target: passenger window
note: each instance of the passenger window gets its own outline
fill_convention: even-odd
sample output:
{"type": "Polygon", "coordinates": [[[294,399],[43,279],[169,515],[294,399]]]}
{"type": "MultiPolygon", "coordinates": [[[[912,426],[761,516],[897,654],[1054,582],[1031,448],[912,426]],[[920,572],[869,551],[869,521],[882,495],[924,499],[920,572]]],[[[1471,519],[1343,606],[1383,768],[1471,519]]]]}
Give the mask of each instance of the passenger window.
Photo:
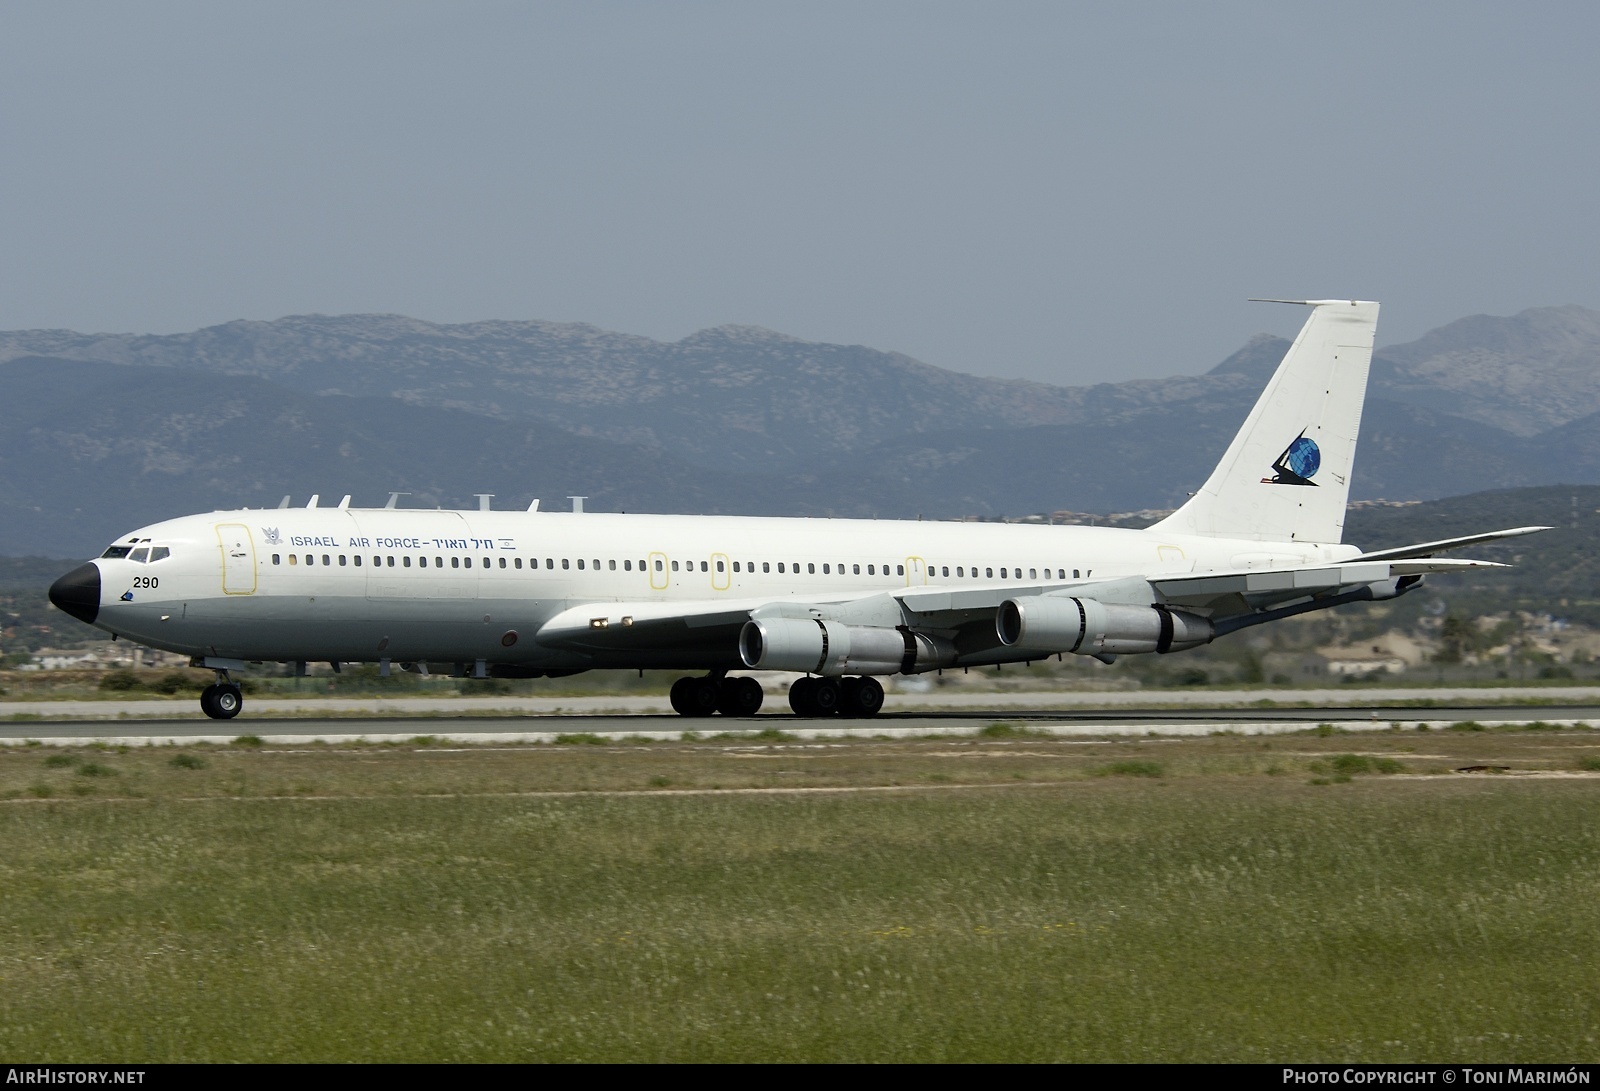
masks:
{"type": "Polygon", "coordinates": [[[608,570],[615,571],[617,566],[615,561],[615,559],[608,560],[608,570]]]}
{"type": "Polygon", "coordinates": [[[580,570],[584,570],[585,566],[585,561],[580,557],[577,561],[577,568],[580,570]]]}
{"type": "Polygon", "coordinates": [[[655,560],[655,570],[658,572],[663,571],[663,562],[660,560],[655,560]]]}
{"type": "Polygon", "coordinates": [[[716,571],[720,573],[725,571],[725,562],[719,559],[716,563],[716,571]]]}
{"type": "Polygon", "coordinates": [[[501,556],[498,560],[498,567],[502,569],[507,568],[508,564],[507,559],[501,556]]]}
{"type": "Polygon", "coordinates": [[[905,575],[904,565],[896,565],[896,575],[905,575]]]}
{"type": "Polygon", "coordinates": [[[325,566],[331,566],[331,560],[330,555],[322,555],[321,563],[325,566]]]}
{"type": "Polygon", "coordinates": [[[358,567],[362,566],[362,557],[359,555],[355,555],[353,558],[354,566],[358,567]]]}
{"type": "Polygon", "coordinates": [[[948,566],[942,566],[941,573],[942,577],[949,577],[950,573],[950,570],[948,566]]]}
{"type": "Polygon", "coordinates": [[[297,555],[292,554],[288,555],[288,565],[294,566],[298,564],[297,555]]]}
{"type": "Polygon", "coordinates": [[[315,556],[309,554],[304,557],[305,565],[311,566],[315,564],[315,556]]]}
{"type": "Polygon", "coordinates": [[[549,570],[554,568],[554,558],[546,558],[546,569],[549,570]]]}
{"type": "Polygon", "coordinates": [[[632,571],[632,564],[631,559],[626,559],[624,562],[624,571],[632,571]]]}
{"type": "Polygon", "coordinates": [[[1036,576],[1036,570],[1030,568],[1029,573],[1029,578],[1032,579],[1038,578],[1036,576]]]}
{"type": "Polygon", "coordinates": [[[453,556],[451,560],[452,562],[452,568],[459,568],[459,557],[453,556]]]}
{"type": "Polygon", "coordinates": [[[523,559],[519,557],[514,559],[514,565],[515,569],[520,570],[523,568],[523,559]]]}
{"type": "Polygon", "coordinates": [[[956,569],[956,576],[960,577],[964,576],[964,570],[962,566],[958,566],[956,569]]]}
{"type": "Polygon", "coordinates": [[[807,563],[807,571],[810,575],[815,573],[815,563],[807,563]]]}
{"type": "MultiPolygon", "coordinates": [[[[671,570],[675,572],[679,571],[679,562],[674,559],[671,563],[671,570]]],[[[658,570],[659,568],[659,561],[658,563],[658,570]]]]}
{"type": "Polygon", "coordinates": [[[271,563],[274,565],[280,565],[280,554],[273,554],[271,557],[271,563]]]}
{"type": "Polygon", "coordinates": [[[867,568],[868,575],[875,575],[875,565],[869,564],[867,568]]]}
{"type": "Polygon", "coordinates": [[[762,562],[762,573],[770,573],[770,562],[762,562]]]}
{"type": "Polygon", "coordinates": [[[570,562],[568,558],[563,558],[561,563],[563,570],[570,569],[570,562]]]}
{"type": "Polygon", "coordinates": [[[830,568],[829,564],[825,563],[823,565],[823,574],[830,574],[830,568]]]}
{"type": "Polygon", "coordinates": [[[418,566],[423,568],[427,568],[428,564],[426,557],[422,556],[417,559],[418,566]]]}
{"type": "Polygon", "coordinates": [[[339,555],[339,559],[338,562],[340,566],[347,566],[347,559],[346,555],[339,555]]]}
{"type": "Polygon", "coordinates": [[[392,555],[386,557],[386,563],[387,567],[395,567],[395,559],[392,555]]]}
{"type": "Polygon", "coordinates": [[[860,573],[860,565],[855,563],[852,567],[852,574],[859,575],[860,573]]]}
{"type": "Polygon", "coordinates": [[[410,568],[412,564],[412,560],[409,555],[402,557],[402,567],[410,568]]]}
{"type": "Polygon", "coordinates": [[[993,578],[993,568],[985,568],[985,578],[993,578]]]}
{"type": "Polygon", "coordinates": [[[779,562],[777,567],[778,573],[782,574],[785,573],[785,566],[784,562],[779,562]]]}
{"type": "Polygon", "coordinates": [[[708,562],[704,560],[700,562],[700,572],[709,572],[709,567],[708,562]]]}
{"type": "Polygon", "coordinates": [[[1000,570],[1000,579],[1008,579],[1008,569],[1003,566],[1000,570]]]}
{"type": "MultiPolygon", "coordinates": [[[[736,562],[732,562],[732,571],[738,574],[741,570],[741,562],[734,561],[736,562]]],[[[719,571],[721,570],[720,566],[722,562],[719,562],[719,571]]]]}
{"type": "Polygon", "coordinates": [[[488,557],[482,557],[482,568],[487,569],[491,567],[491,559],[488,557]]]}
{"type": "Polygon", "coordinates": [[[1072,569],[1072,577],[1075,579],[1081,578],[1080,575],[1080,571],[1077,569],[1072,569]]]}

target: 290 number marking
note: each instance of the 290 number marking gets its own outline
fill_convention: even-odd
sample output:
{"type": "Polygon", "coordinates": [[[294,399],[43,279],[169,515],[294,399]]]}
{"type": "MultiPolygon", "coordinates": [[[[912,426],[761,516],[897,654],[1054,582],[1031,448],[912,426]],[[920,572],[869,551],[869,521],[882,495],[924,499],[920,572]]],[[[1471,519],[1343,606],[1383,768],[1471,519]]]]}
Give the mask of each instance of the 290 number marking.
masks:
{"type": "Polygon", "coordinates": [[[158,588],[159,584],[159,578],[151,576],[138,576],[134,578],[133,585],[136,588],[158,588]]]}

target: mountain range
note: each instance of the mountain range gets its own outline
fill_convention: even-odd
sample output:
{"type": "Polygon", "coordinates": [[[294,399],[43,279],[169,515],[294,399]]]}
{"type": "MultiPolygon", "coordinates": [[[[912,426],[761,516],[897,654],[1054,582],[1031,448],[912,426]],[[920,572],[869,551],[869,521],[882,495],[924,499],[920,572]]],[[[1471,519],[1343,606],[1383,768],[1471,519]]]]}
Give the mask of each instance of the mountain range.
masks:
{"type": "MultiPolygon", "coordinates": [[[[1289,345],[1262,334],[1203,374],[1076,387],[973,377],[872,348],[812,343],[754,327],[724,326],[669,343],[572,324],[506,321],[443,326],[392,315],[347,315],[236,322],[179,335],[109,335],[54,331],[0,331],[0,553],[89,554],[130,526],[209,507],[273,506],[284,493],[379,505],[395,490],[417,506],[474,506],[473,493],[495,492],[498,506],[565,506],[566,495],[588,494],[590,509],[897,517],[993,517],[1063,509],[1104,512],[1175,505],[1202,481],[1289,345]]],[[[1600,313],[1572,306],[1466,318],[1375,354],[1352,496],[1427,499],[1490,488],[1600,481],[1600,313]]]]}

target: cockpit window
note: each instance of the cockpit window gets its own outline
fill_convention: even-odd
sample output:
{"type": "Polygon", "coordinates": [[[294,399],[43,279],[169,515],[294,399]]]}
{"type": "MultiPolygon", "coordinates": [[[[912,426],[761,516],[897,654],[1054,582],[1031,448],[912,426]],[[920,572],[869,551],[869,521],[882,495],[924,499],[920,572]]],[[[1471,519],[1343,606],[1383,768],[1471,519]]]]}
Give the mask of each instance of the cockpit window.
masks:
{"type": "Polygon", "coordinates": [[[165,559],[170,555],[170,551],[169,547],[161,546],[152,546],[149,560],[153,563],[165,559]]]}
{"type": "Polygon", "coordinates": [[[127,557],[133,547],[125,545],[113,545],[106,550],[102,555],[102,559],[119,559],[127,557]]]}
{"type": "Polygon", "coordinates": [[[148,559],[149,548],[141,546],[135,549],[128,557],[129,560],[136,563],[146,563],[148,559]]]}

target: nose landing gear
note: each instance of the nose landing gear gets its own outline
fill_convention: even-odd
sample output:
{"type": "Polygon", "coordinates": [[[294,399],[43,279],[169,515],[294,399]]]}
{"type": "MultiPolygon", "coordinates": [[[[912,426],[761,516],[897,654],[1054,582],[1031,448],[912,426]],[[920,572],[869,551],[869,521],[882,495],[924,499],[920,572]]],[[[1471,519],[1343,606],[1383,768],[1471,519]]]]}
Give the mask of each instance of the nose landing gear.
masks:
{"type": "Polygon", "coordinates": [[[230,680],[225,670],[217,670],[217,682],[204,688],[200,696],[201,710],[212,719],[227,720],[236,717],[242,709],[243,702],[241,688],[230,680]]]}

